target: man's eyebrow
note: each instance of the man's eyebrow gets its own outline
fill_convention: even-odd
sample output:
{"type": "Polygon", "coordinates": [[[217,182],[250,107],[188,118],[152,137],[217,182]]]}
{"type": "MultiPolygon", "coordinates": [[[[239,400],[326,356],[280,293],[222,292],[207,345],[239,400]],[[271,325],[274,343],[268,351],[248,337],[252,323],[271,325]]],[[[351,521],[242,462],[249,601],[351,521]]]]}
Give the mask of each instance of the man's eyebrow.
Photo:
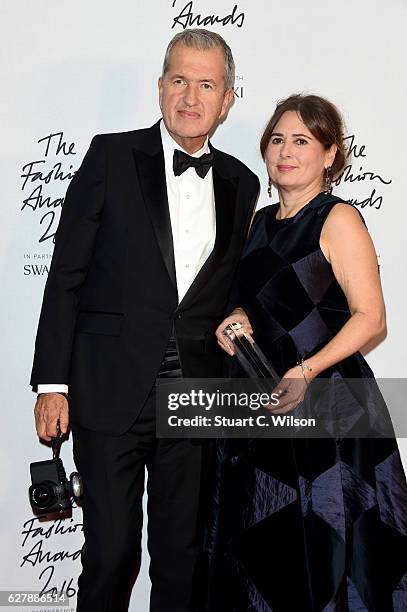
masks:
{"type": "MultiPolygon", "coordinates": [[[[197,81],[201,83],[203,82],[207,82],[216,85],[216,81],[214,79],[210,78],[201,78],[197,81]]],[[[179,79],[190,80],[184,75],[179,73],[177,74],[171,75],[171,79],[179,79]]]]}

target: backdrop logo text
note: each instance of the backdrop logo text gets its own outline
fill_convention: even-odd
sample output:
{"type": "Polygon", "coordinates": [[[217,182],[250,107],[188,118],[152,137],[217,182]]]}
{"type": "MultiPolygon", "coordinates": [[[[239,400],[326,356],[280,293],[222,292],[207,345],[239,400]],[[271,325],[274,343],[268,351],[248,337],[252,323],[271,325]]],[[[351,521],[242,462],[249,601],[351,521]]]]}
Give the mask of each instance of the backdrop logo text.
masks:
{"type": "MultiPolygon", "coordinates": [[[[216,14],[203,15],[195,12],[194,2],[191,0],[190,2],[186,3],[177,15],[173,19],[172,29],[180,25],[183,29],[204,27],[218,25],[222,26],[233,25],[239,28],[243,26],[245,18],[245,13],[239,12],[238,5],[234,5],[233,9],[227,14],[218,15],[216,14]]],[[[172,8],[178,7],[181,3],[177,0],[173,0],[172,3],[172,8]]]]}
{"type": "Polygon", "coordinates": [[[21,209],[23,213],[36,213],[39,217],[40,232],[38,239],[39,243],[54,239],[60,210],[65,199],[55,192],[61,188],[65,192],[68,184],[75,174],[74,165],[70,163],[76,154],[74,141],[69,143],[64,139],[64,132],[55,132],[47,135],[37,141],[41,148],[41,158],[23,164],[21,173],[23,198],[21,209]]]}

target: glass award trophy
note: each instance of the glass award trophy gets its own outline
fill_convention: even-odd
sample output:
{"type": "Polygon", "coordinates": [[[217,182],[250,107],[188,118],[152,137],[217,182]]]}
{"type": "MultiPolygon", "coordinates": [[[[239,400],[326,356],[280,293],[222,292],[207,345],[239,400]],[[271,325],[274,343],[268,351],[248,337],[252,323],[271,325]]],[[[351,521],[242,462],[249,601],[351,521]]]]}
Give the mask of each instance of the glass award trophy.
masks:
{"type": "Polygon", "coordinates": [[[269,379],[272,385],[278,384],[280,378],[259,347],[254,340],[248,337],[245,333],[241,331],[242,327],[241,323],[231,323],[222,331],[227,340],[233,347],[237,358],[240,364],[250,378],[269,379]]]}

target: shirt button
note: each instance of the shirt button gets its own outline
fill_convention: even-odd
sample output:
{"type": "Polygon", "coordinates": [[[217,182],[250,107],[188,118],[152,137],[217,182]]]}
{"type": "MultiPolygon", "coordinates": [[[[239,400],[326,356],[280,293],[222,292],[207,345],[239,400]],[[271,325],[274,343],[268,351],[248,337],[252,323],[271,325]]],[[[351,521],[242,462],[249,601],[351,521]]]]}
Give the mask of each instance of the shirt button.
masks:
{"type": "Polygon", "coordinates": [[[181,314],[177,314],[176,318],[178,319],[182,319],[182,314],[180,313],[181,314]]]}
{"type": "Polygon", "coordinates": [[[186,199],[190,199],[191,198],[190,194],[186,194],[185,198],[186,196],[186,199]]]}
{"type": "Polygon", "coordinates": [[[190,264],[186,264],[185,267],[188,268],[190,267],[190,264]]]}
{"type": "Polygon", "coordinates": [[[189,234],[190,230],[188,229],[186,229],[185,232],[187,234],[189,234]]]}

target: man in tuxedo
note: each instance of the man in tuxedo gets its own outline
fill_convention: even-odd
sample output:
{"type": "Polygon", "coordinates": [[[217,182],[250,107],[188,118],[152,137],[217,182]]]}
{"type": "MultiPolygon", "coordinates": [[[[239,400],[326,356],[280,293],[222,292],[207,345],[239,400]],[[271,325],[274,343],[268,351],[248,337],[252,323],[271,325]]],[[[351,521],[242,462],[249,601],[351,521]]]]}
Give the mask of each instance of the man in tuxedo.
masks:
{"type": "Polygon", "coordinates": [[[157,439],[155,433],[155,389],[163,378],[178,376],[199,378],[221,376],[222,355],[213,333],[225,314],[231,285],[260,189],[257,177],[236,159],[212,147],[207,138],[227,112],[233,98],[234,64],[230,49],[220,35],[204,30],[187,30],[175,36],[168,47],[158,87],[162,119],[150,128],[123,133],[95,135],[81,166],[69,185],[61,216],[39,322],[31,383],[39,394],[35,408],[37,434],[46,441],[56,435],[58,420],[63,433],[71,424],[75,462],[84,482],[83,512],[85,543],[82,558],[83,570],[79,580],[78,611],[117,612],[124,611],[141,558],[142,500],[146,465],[148,473],[148,544],[151,560],[151,610],[155,612],[185,612],[195,609],[192,593],[199,549],[198,510],[202,464],[202,446],[185,439],[157,439]]]}

